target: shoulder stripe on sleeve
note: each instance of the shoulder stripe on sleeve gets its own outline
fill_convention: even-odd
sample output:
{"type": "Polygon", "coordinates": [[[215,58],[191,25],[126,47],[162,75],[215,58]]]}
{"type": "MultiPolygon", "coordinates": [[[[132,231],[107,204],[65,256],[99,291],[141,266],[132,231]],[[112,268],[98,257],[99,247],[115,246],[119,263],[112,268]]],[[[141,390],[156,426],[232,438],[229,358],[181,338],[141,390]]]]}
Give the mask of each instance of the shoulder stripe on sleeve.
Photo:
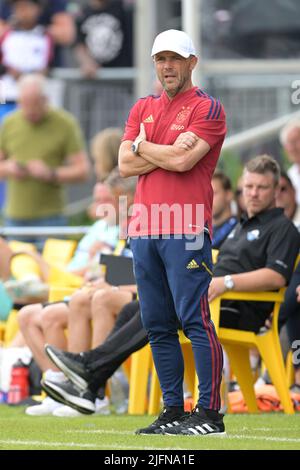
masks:
{"type": "Polygon", "coordinates": [[[201,97],[208,97],[209,95],[201,90],[199,87],[196,91],[196,94],[201,97]]]}
{"type": "Polygon", "coordinates": [[[222,105],[219,99],[214,98],[201,90],[201,89],[197,88],[196,93],[200,98],[205,98],[210,100],[211,101],[210,108],[206,117],[205,120],[209,120],[210,119],[214,120],[218,120],[220,116],[222,108],[222,105]]]}
{"type": "Polygon", "coordinates": [[[211,119],[217,118],[216,117],[218,114],[220,110],[221,104],[219,100],[217,100],[216,105],[214,112],[211,117],[211,119]]]}
{"type": "Polygon", "coordinates": [[[210,119],[211,116],[215,108],[216,103],[214,99],[215,98],[210,97],[208,98],[211,100],[211,104],[207,117],[206,115],[206,120],[210,119]]]}
{"type": "Polygon", "coordinates": [[[218,113],[216,117],[216,120],[218,120],[220,116],[222,110],[222,106],[220,102],[220,107],[218,113]]]}

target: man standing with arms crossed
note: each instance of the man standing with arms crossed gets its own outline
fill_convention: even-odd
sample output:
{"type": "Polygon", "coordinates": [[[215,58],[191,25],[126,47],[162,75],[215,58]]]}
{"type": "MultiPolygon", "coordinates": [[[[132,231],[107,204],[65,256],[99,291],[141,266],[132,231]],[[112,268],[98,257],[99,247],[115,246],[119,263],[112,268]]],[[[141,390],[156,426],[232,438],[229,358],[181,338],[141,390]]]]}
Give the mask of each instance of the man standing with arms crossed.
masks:
{"type": "Polygon", "coordinates": [[[132,220],[128,230],[134,255],[135,273],[138,286],[143,322],[148,334],[164,400],[164,410],[155,422],[148,427],[138,430],[137,434],[153,434],[164,433],[165,428],[176,426],[176,434],[223,434],[225,430],[222,417],[218,412],[220,405],[220,386],[222,370],[222,350],[210,318],[207,296],[211,275],[211,223],[212,195],[211,180],[226,132],[225,115],[221,103],[194,86],[192,82],[192,72],[198,62],[192,40],[183,31],[169,30],[158,35],[154,42],[152,53],[157,75],[164,89],[161,97],[151,96],[139,100],[130,111],[119,155],[120,174],[125,177],[139,175],[132,220]],[[183,390],[184,363],[177,333],[179,323],[192,343],[200,389],[199,401],[193,413],[187,417],[184,413],[183,390]],[[169,210],[168,218],[163,216],[166,206],[169,210]],[[192,235],[195,243],[189,243],[192,235]]]}

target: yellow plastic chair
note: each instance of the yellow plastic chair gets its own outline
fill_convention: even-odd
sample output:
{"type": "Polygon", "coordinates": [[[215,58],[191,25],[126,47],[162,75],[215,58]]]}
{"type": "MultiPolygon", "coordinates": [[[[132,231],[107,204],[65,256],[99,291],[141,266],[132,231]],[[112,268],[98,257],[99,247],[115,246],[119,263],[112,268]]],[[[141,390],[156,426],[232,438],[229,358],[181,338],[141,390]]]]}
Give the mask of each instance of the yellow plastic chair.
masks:
{"type": "MultiPolygon", "coordinates": [[[[48,238],[45,243],[42,256],[45,261],[50,265],[50,284],[58,278],[57,282],[61,282],[61,271],[59,277],[59,268],[63,268],[71,259],[76,248],[77,242],[73,240],[65,240],[48,238]]],[[[29,254],[19,254],[13,257],[11,263],[11,270],[12,274],[16,279],[20,279],[31,274],[39,276],[41,274],[39,265],[29,254]]],[[[36,251],[35,246],[32,244],[15,241],[9,243],[9,245],[14,252],[23,251],[33,252],[36,251]]],[[[75,283],[76,286],[82,285],[73,278],[71,286],[75,283]]],[[[65,282],[71,282],[70,281],[63,281],[65,282]]]]}
{"type": "MultiPolygon", "coordinates": [[[[197,399],[198,391],[195,385],[195,380],[196,376],[195,369],[194,359],[191,342],[184,334],[183,331],[178,331],[179,339],[183,354],[185,367],[184,372],[184,381],[188,389],[192,393],[195,403],[197,399]]],[[[152,371],[151,382],[149,399],[148,412],[149,415],[155,415],[159,413],[160,407],[161,391],[158,376],[153,362],[152,371]]]]}
{"type": "Polygon", "coordinates": [[[129,391],[128,414],[133,415],[142,415],[146,412],[148,403],[147,390],[150,373],[152,362],[152,356],[150,346],[148,345],[131,355],[131,361],[129,381],[129,391]]]}
{"type": "Polygon", "coordinates": [[[5,323],[5,328],[3,338],[3,342],[4,346],[8,346],[15,337],[18,331],[19,331],[19,327],[17,319],[18,311],[16,310],[11,310],[9,315],[5,323]]]}
{"type": "Polygon", "coordinates": [[[50,286],[49,295],[49,302],[55,302],[63,300],[64,298],[73,294],[76,289],[77,288],[72,287],[60,286],[50,286]]]}
{"type": "Polygon", "coordinates": [[[49,271],[48,282],[50,286],[55,286],[75,288],[80,288],[84,282],[84,279],[80,276],[73,274],[58,266],[51,265],[49,271]]]}
{"type": "MultiPolygon", "coordinates": [[[[149,414],[157,414],[160,408],[160,403],[161,393],[160,386],[153,360],[150,346],[148,345],[131,355],[131,365],[129,387],[129,399],[128,414],[144,414],[146,411],[149,414]],[[148,401],[147,390],[150,377],[150,371],[151,373],[151,381],[149,399],[148,401]]],[[[185,336],[182,331],[179,331],[179,338],[183,353],[185,362],[185,381],[189,389],[193,392],[195,387],[195,369],[192,349],[190,341],[185,336]]]]}
{"type": "Polygon", "coordinates": [[[278,318],[280,306],[284,299],[285,287],[276,292],[227,292],[210,303],[211,316],[216,328],[218,336],[228,355],[231,366],[239,384],[248,408],[248,412],[257,413],[258,411],[254,389],[254,381],[250,365],[249,356],[249,349],[253,346],[257,348],[269,372],[272,381],[280,398],[285,413],[290,414],[294,413],[292,402],[290,397],[285,368],[282,355],[278,332],[278,318]],[[274,302],[272,326],[269,330],[261,334],[256,334],[251,332],[219,327],[220,309],[221,299],[251,301],[274,302]]]}
{"type": "Polygon", "coordinates": [[[78,243],[74,240],[67,240],[50,238],[45,241],[43,252],[43,259],[51,265],[60,266],[65,266],[71,259],[78,243]]]}
{"type": "Polygon", "coordinates": [[[286,360],[286,370],[288,385],[289,387],[293,385],[295,380],[295,373],[293,363],[293,354],[291,350],[288,353],[286,360]]]}
{"type": "MultiPolygon", "coordinates": [[[[12,276],[16,279],[21,279],[26,276],[33,274],[39,276],[40,274],[40,270],[39,266],[35,260],[29,255],[25,254],[19,254],[12,257],[11,264],[11,272],[12,276]]],[[[9,246],[14,253],[21,252],[19,251],[35,252],[37,251],[33,243],[32,244],[13,240],[9,242],[9,246]]]]}
{"type": "Polygon", "coordinates": [[[216,249],[212,249],[212,258],[213,264],[216,264],[218,258],[219,252],[220,251],[216,249]]]}
{"type": "Polygon", "coordinates": [[[4,342],[5,332],[6,326],[6,322],[4,322],[0,321],[0,345],[4,342]]]}

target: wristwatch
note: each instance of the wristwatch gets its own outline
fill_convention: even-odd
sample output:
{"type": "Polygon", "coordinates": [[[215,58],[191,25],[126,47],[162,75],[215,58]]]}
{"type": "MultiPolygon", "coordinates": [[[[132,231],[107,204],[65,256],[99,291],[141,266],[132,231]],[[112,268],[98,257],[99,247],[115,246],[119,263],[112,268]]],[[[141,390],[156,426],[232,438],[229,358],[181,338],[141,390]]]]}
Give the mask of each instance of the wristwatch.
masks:
{"type": "Polygon", "coordinates": [[[139,145],[144,139],[140,137],[141,138],[136,138],[134,142],[132,143],[131,150],[134,152],[132,153],[138,154],[138,149],[139,145]]]}
{"type": "Polygon", "coordinates": [[[224,279],[224,283],[226,290],[232,290],[234,288],[235,284],[233,280],[231,275],[225,275],[224,279]]]}

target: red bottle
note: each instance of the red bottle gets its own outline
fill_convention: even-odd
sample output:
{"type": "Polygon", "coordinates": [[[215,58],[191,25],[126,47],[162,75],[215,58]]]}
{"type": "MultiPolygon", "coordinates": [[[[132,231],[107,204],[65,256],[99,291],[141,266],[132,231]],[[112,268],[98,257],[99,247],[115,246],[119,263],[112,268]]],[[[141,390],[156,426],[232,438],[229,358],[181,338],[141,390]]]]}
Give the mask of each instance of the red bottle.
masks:
{"type": "Polygon", "coordinates": [[[29,370],[27,366],[19,359],[12,367],[10,387],[8,395],[8,404],[17,404],[29,396],[29,370]]]}

